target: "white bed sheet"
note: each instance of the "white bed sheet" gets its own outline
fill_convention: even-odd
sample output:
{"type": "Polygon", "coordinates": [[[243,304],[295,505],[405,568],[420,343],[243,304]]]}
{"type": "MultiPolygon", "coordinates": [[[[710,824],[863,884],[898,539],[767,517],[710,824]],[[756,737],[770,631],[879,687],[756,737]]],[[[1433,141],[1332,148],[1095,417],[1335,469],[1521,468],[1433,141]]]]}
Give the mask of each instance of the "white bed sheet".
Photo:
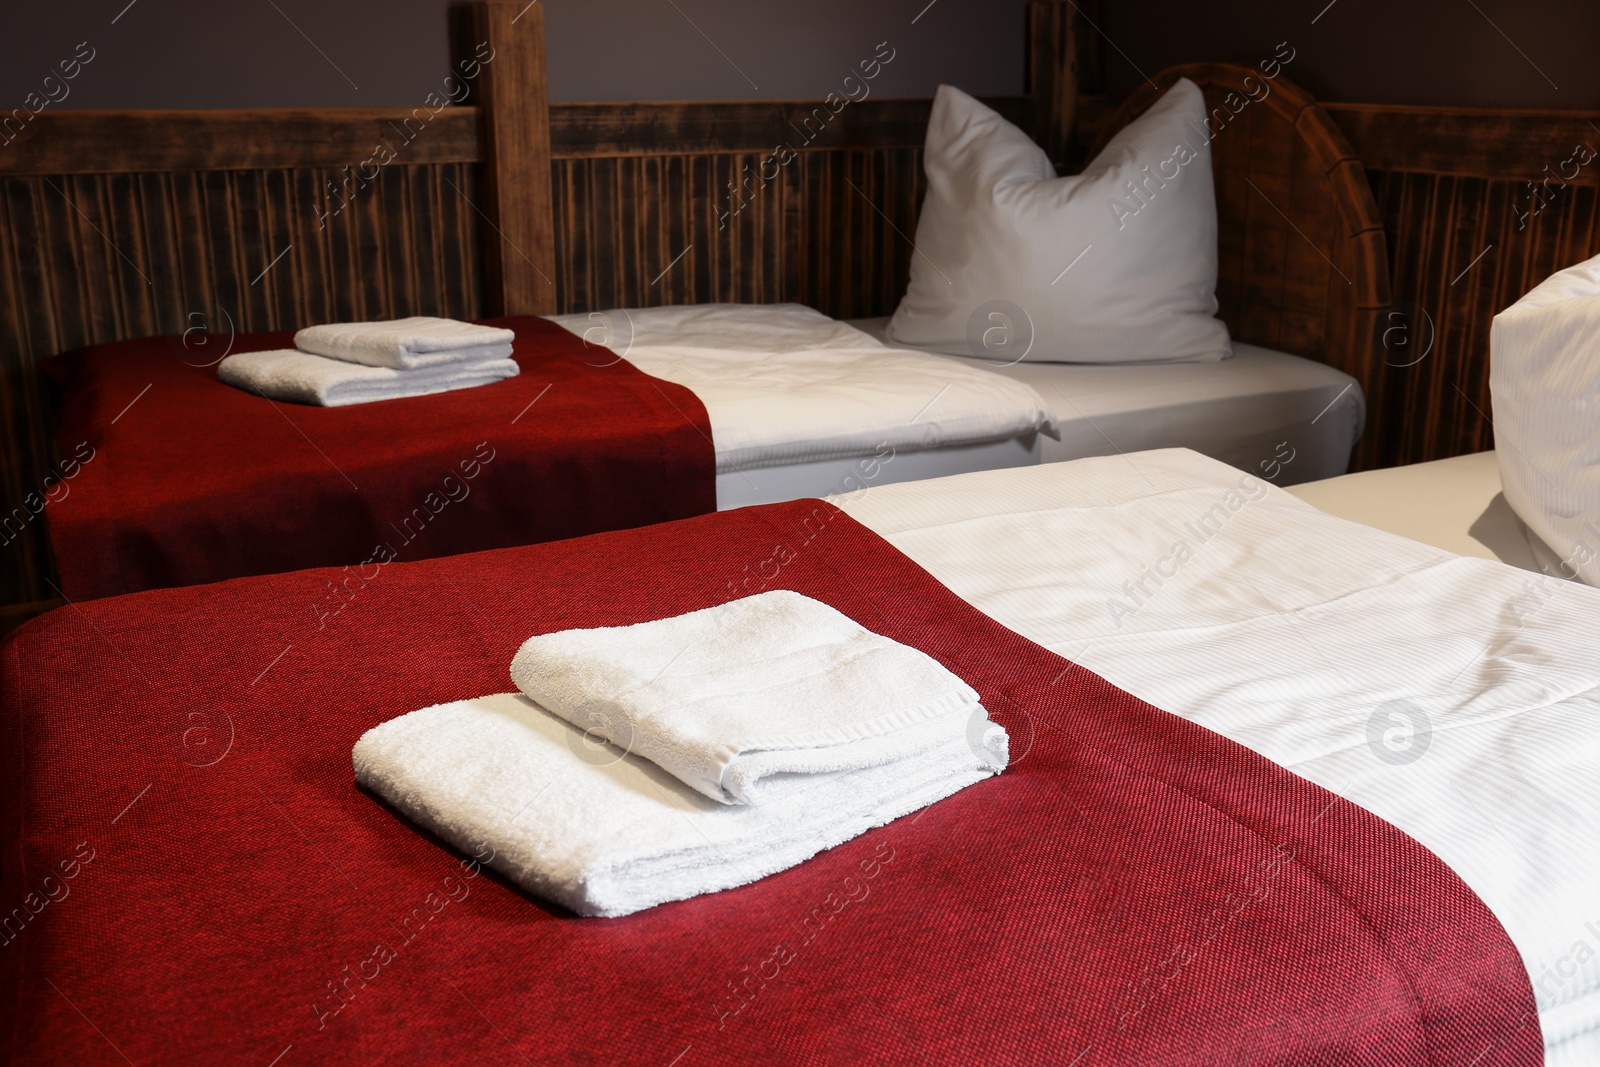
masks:
{"type": "MultiPolygon", "coordinates": [[[[1245,470],[1263,473],[1263,462],[1280,471],[1273,483],[1282,486],[1334,477],[1347,471],[1350,453],[1365,424],[1364,394],[1354,378],[1327,365],[1296,356],[1235,342],[1233,358],[1209,363],[1090,365],[1025,361],[1011,366],[998,361],[966,361],[1033,387],[1049,407],[1060,439],[1042,441],[1041,460],[1047,462],[1183,446],[1245,470]],[[1294,459],[1286,464],[1277,458],[1285,441],[1294,459]]],[[[882,340],[888,318],[852,322],[865,332],[882,340]]]]}
{"type": "Polygon", "coordinates": [[[1493,559],[1533,572],[1541,571],[1541,560],[1549,560],[1549,550],[1522,522],[1503,495],[1496,452],[1490,451],[1405,466],[1360,472],[1293,487],[1289,492],[1325,512],[1399,535],[1461,555],[1493,559]]]}
{"type": "Polygon", "coordinates": [[[1028,384],[992,374],[968,361],[895,350],[854,328],[801,305],[744,305],[718,304],[650,308],[552,317],[562,327],[612,351],[645,373],[689,388],[704,402],[711,425],[719,474],[872,455],[886,448],[901,453],[980,444],[1035,434],[1050,421],[1048,408],[1028,384]]]}
{"type": "Polygon", "coordinates": [[[1150,702],[1215,730],[1388,820],[1426,845],[1452,867],[1497,915],[1521,954],[1536,990],[1549,1067],[1600,1064],[1600,697],[1600,590],[1564,582],[1529,583],[1527,574],[1490,560],[1463,557],[1328,515],[1284,492],[1187,450],[1166,450],[874,488],[840,500],[842,506],[991,617],[1150,702]]]}

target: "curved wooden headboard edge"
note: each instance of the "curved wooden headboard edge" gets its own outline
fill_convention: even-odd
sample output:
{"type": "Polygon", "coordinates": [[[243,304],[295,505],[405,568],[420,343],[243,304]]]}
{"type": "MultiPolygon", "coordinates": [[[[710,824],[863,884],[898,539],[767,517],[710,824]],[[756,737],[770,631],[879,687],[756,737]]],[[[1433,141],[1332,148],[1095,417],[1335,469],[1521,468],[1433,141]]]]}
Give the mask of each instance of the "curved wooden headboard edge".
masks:
{"type": "MultiPolygon", "coordinates": [[[[1380,425],[1386,366],[1383,326],[1392,301],[1385,227],[1362,163],[1338,125],[1313,96],[1281,74],[1272,80],[1253,68],[1224,63],[1198,63],[1164,69],[1124,100],[1101,125],[1091,155],[1183,77],[1205,90],[1211,113],[1228,119],[1211,133],[1221,224],[1231,226],[1225,206],[1246,196],[1264,201],[1272,210],[1249,213],[1246,233],[1223,233],[1219,249],[1219,311],[1236,339],[1322,361],[1355,377],[1366,395],[1370,425],[1380,425]],[[1249,117],[1246,136],[1228,138],[1233,119],[1249,117]],[[1316,208],[1320,202],[1331,203],[1338,226],[1331,228],[1316,208]],[[1274,180],[1289,190],[1289,199],[1262,189],[1274,180]],[[1229,185],[1247,181],[1246,192],[1229,185]],[[1219,106],[1219,99],[1228,99],[1234,107],[1219,106]],[[1268,245],[1278,254],[1262,255],[1268,245]]],[[[1357,446],[1352,467],[1379,465],[1382,443],[1368,434],[1357,446]]]]}

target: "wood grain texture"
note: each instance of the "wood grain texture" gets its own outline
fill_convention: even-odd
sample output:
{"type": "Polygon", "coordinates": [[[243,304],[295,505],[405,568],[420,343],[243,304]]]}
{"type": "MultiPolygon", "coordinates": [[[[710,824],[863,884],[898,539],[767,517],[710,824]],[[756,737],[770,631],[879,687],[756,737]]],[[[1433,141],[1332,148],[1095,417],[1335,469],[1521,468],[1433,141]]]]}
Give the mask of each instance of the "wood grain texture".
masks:
{"type": "MultiPolygon", "coordinates": [[[[551,152],[557,159],[753,153],[769,154],[782,144],[800,152],[923,145],[932,100],[867,97],[860,102],[831,107],[821,101],[780,101],[569,103],[551,105],[551,152]]],[[[1034,104],[1028,97],[985,97],[984,102],[1021,127],[1028,128],[1033,124],[1034,104]]]]}
{"type": "Polygon", "coordinates": [[[484,119],[485,185],[484,223],[489,227],[486,281],[492,312],[500,314],[548,314],[557,308],[551,190],[550,116],[547,89],[543,6],[514,0],[479,0],[475,11],[482,40],[492,49],[491,59],[483,64],[480,86],[484,119]]]}
{"type": "Polygon", "coordinates": [[[1600,232],[1596,224],[1598,191],[1593,185],[1570,185],[1529,213],[1525,182],[1409,172],[1382,171],[1371,174],[1372,185],[1390,237],[1395,306],[1390,315],[1386,390],[1410,416],[1396,424],[1396,462],[1418,462],[1494,448],[1489,387],[1490,333],[1492,319],[1552,273],[1600,253],[1600,232]]]}
{"type": "Polygon", "coordinates": [[[1382,222],[1359,160],[1331,118],[1310,96],[1283,77],[1267,81],[1258,70],[1224,64],[1202,64],[1173,68],[1159,74],[1098,124],[1100,143],[1146,109],[1179,78],[1187,77],[1203,89],[1207,103],[1219,218],[1219,312],[1236,340],[1323,361],[1354,376],[1367,393],[1368,422],[1351,461],[1355,470],[1394,463],[1400,426],[1409,415],[1386,391],[1382,326],[1392,300],[1382,222]]]}
{"type": "Polygon", "coordinates": [[[353,166],[373,155],[376,146],[388,143],[402,163],[416,165],[476,162],[482,157],[478,107],[421,107],[410,108],[88,111],[47,111],[34,118],[11,145],[0,145],[0,175],[46,174],[50,175],[353,166]]]}
{"type": "Polygon", "coordinates": [[[1076,4],[1057,0],[1031,0],[1026,9],[1027,41],[1025,84],[1027,93],[1034,105],[1033,137],[1059,167],[1068,161],[1075,125],[1080,73],[1078,52],[1074,43],[1079,39],[1081,10],[1076,4]]]}
{"type": "Polygon", "coordinates": [[[1364,162],[1388,238],[1394,306],[1385,318],[1383,388],[1392,413],[1386,457],[1392,463],[1418,462],[1493,448],[1489,386],[1489,332],[1493,317],[1555,271],[1600,253],[1596,221],[1600,178],[1600,114],[1335,104],[1328,107],[1364,162]]]}
{"type": "Polygon", "coordinates": [[[707,302],[802,302],[841,319],[890,313],[907,281],[918,205],[923,188],[919,147],[801,152],[781,168],[758,152],[558,159],[555,186],[558,284],[563,312],[707,302]],[[760,181],[764,160],[770,181],[760,181]]]}
{"type": "MultiPolygon", "coordinates": [[[[557,291],[562,312],[709,302],[802,302],[840,318],[889,315],[906,287],[924,181],[921,159],[931,100],[870,99],[831,107],[818,101],[556,105],[552,110],[557,291]]],[[[1035,102],[1027,97],[1001,97],[984,101],[1026,129],[1033,122],[1035,102]]]]}
{"type": "Polygon", "coordinates": [[[1600,161],[1592,157],[1600,142],[1600,112],[1502,110],[1357,104],[1327,104],[1326,109],[1342,129],[1369,171],[1433,174],[1507,181],[1560,181],[1581,185],[1600,185],[1600,161]],[[1573,158],[1582,154],[1585,148],[1592,162],[1580,164],[1573,158]]]}

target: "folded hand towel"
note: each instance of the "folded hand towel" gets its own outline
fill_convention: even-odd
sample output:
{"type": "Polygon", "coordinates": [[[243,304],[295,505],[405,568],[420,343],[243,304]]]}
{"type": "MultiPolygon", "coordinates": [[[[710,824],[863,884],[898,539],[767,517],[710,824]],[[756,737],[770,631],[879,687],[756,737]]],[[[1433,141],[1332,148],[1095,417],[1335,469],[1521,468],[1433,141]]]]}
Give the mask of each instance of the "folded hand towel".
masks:
{"type": "Polygon", "coordinates": [[[512,359],[486,359],[415,370],[401,370],[359,365],[291,349],[231,354],[217,366],[218,379],[226,384],[281,401],[330,407],[417,396],[479,386],[518,375],[520,366],[512,359]]]}
{"type": "Polygon", "coordinates": [[[998,730],[977,706],[968,730],[903,761],[839,774],[792,776],[768,785],[761,805],[730,805],[707,799],[649,761],[589,742],[583,732],[518,694],[503,694],[426,708],[384,723],[365,734],[352,751],[356,779],[413,821],[459,849],[478,854],[492,848],[491,865],[528,891],[587,916],[621,916],[662,903],[751,883],[956,792],[997,772],[991,754],[968,743],[967,738],[998,730]]]}
{"type": "MultiPolygon", "coordinates": [[[[870,632],[829,606],[789,590],[777,590],[677,617],[622,627],[564,631],[530,638],[512,660],[511,679],[523,693],[578,728],[645,757],[709,798],[731,804],[760,804],[774,774],[847,772],[903,759],[964,735],[979,698],[968,685],[926,654],[870,632]]],[[[1004,731],[995,726],[993,763],[1005,765],[1004,731]]]]}
{"type": "Polygon", "coordinates": [[[304,352],[364,365],[402,369],[416,369],[465,360],[504,359],[511,357],[514,331],[440,318],[419,316],[389,321],[318,325],[297,331],[294,345],[304,352]]]}

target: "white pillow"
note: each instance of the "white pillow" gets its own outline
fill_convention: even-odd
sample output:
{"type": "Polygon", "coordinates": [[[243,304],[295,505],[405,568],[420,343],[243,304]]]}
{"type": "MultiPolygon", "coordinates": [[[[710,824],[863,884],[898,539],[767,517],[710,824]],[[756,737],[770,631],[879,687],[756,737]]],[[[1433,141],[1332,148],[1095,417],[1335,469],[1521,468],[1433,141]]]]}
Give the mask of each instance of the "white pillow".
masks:
{"type": "Polygon", "coordinates": [[[1522,520],[1560,560],[1551,573],[1600,586],[1600,256],[1554,274],[1492,321],[1490,382],[1497,456],[1505,499],[1522,520]]]}
{"type": "Polygon", "coordinates": [[[1232,355],[1227,329],[1217,318],[1218,227],[1203,94],[1193,82],[1183,78],[1138,120],[1119,132],[1081,175],[1059,178],[1044,151],[1018,128],[972,97],[947,85],[939,87],[927,133],[925,163],[929,188],[919,221],[909,286],[887,330],[893,341],[953,354],[993,359],[1080,363],[1215,361],[1232,355]]]}

